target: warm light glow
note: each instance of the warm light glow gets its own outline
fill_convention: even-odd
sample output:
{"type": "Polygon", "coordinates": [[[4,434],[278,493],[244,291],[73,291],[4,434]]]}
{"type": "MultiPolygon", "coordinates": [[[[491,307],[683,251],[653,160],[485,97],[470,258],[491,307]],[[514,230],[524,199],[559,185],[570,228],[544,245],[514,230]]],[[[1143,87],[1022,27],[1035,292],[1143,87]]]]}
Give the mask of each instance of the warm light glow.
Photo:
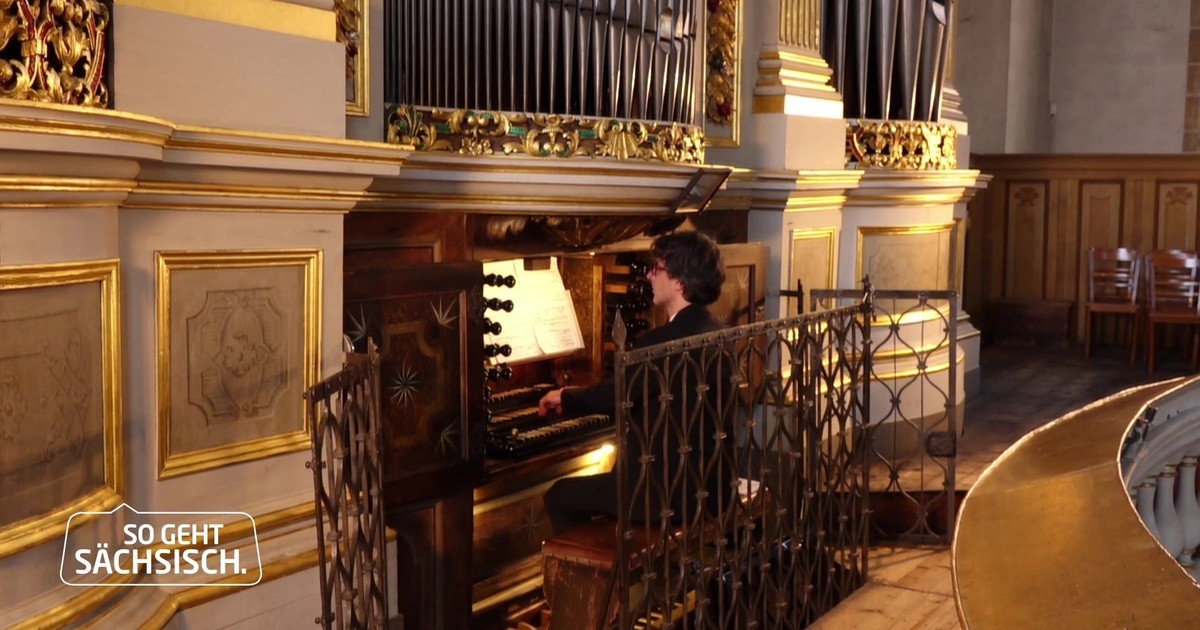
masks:
{"type": "Polygon", "coordinates": [[[600,457],[604,457],[613,454],[615,451],[615,446],[611,443],[604,443],[597,451],[597,455],[600,457]]]}

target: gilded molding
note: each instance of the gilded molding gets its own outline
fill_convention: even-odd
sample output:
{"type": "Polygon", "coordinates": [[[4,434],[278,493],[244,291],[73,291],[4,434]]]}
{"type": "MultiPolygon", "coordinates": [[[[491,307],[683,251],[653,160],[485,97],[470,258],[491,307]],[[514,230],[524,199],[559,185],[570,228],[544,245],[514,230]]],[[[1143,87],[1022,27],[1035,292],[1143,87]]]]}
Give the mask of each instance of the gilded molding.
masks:
{"type": "Polygon", "coordinates": [[[953,125],[928,122],[887,120],[847,120],[846,162],[848,166],[862,168],[881,168],[899,170],[950,170],[958,168],[955,145],[957,132],[953,125]]]}
{"type": "Polygon", "coordinates": [[[736,99],[736,71],[738,59],[737,39],[738,29],[737,19],[738,13],[738,0],[708,0],[707,6],[708,10],[706,50],[707,54],[706,105],[706,116],[709,121],[722,125],[729,125],[735,122],[734,118],[736,99]]]}
{"type": "Polygon", "coordinates": [[[369,115],[369,100],[367,95],[369,79],[368,49],[365,43],[368,24],[368,8],[365,0],[335,0],[334,7],[337,29],[337,41],[346,47],[347,115],[364,116],[369,115]]]}
{"type": "Polygon", "coordinates": [[[687,125],[545,114],[504,113],[493,111],[421,109],[409,105],[392,105],[387,116],[388,142],[414,146],[419,151],[442,151],[475,156],[501,155],[539,158],[608,157],[623,161],[634,159],[669,163],[700,164],[704,162],[704,133],[701,128],[687,125]]]}
{"type": "Polygon", "coordinates": [[[97,0],[0,0],[0,97],[105,108],[109,105],[109,93],[104,74],[106,47],[110,14],[107,6],[97,0]]]}

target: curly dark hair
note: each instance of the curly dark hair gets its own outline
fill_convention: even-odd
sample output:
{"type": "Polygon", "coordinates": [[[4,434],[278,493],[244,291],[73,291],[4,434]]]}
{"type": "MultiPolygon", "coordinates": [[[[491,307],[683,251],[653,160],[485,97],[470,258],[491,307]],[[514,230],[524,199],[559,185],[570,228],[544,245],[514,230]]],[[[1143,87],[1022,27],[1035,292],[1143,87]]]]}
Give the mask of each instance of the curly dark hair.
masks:
{"type": "Polygon", "coordinates": [[[654,240],[650,250],[651,254],[661,262],[669,278],[680,280],[684,289],[684,297],[689,303],[706,306],[716,301],[720,296],[722,287],[726,276],[721,254],[715,242],[706,235],[696,232],[679,232],[660,236],[654,240]]]}

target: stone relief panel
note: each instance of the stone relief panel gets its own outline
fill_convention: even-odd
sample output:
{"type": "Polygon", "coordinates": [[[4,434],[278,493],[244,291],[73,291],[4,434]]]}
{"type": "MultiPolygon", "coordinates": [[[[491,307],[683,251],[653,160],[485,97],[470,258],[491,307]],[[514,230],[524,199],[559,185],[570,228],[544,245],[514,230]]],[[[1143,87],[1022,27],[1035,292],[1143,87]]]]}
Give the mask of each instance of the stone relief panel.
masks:
{"type": "Polygon", "coordinates": [[[159,253],[159,317],[160,355],[160,475],[167,477],[304,448],[307,443],[306,412],[302,398],[305,389],[316,380],[319,349],[319,253],[306,251],[298,253],[159,253]]]}
{"type": "MultiPolygon", "coordinates": [[[[120,504],[123,479],[121,447],[118,274],[116,260],[106,260],[0,268],[0,498],[0,559],[47,541],[60,540],[69,517],[78,511],[103,511],[120,504]]],[[[73,520],[75,526],[96,518],[85,514],[73,520]]]]}
{"type": "Polygon", "coordinates": [[[288,386],[287,358],[289,333],[287,325],[289,319],[279,308],[280,294],[275,286],[236,291],[209,291],[201,309],[187,318],[187,340],[188,402],[199,409],[207,426],[254,418],[271,413],[280,396],[288,386]]]}
{"type": "Polygon", "coordinates": [[[942,290],[950,288],[953,271],[951,267],[951,243],[954,224],[927,226],[860,228],[858,277],[869,275],[876,289],[909,289],[942,290]]]}
{"type": "Polygon", "coordinates": [[[836,277],[836,256],[835,252],[836,234],[835,228],[825,228],[792,230],[792,236],[790,273],[787,284],[788,289],[795,289],[798,280],[802,283],[806,294],[814,289],[835,289],[836,277]]]}
{"type": "Polygon", "coordinates": [[[105,483],[102,349],[99,287],[94,284],[0,292],[0,338],[5,340],[0,352],[0,497],[0,528],[34,516],[102,487],[105,483]]]}

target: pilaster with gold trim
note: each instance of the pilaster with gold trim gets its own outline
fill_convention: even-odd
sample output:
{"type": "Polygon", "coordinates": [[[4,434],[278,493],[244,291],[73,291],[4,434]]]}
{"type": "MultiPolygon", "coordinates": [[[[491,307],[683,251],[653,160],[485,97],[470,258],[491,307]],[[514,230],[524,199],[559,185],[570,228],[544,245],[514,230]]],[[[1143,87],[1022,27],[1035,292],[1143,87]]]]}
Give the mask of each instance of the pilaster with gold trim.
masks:
{"type": "Polygon", "coordinates": [[[758,60],[758,77],[754,88],[753,111],[757,113],[781,113],[832,118],[842,116],[841,97],[831,85],[832,71],[820,54],[820,29],[821,9],[819,0],[767,0],[761,10],[764,17],[762,47],[758,60]]]}

